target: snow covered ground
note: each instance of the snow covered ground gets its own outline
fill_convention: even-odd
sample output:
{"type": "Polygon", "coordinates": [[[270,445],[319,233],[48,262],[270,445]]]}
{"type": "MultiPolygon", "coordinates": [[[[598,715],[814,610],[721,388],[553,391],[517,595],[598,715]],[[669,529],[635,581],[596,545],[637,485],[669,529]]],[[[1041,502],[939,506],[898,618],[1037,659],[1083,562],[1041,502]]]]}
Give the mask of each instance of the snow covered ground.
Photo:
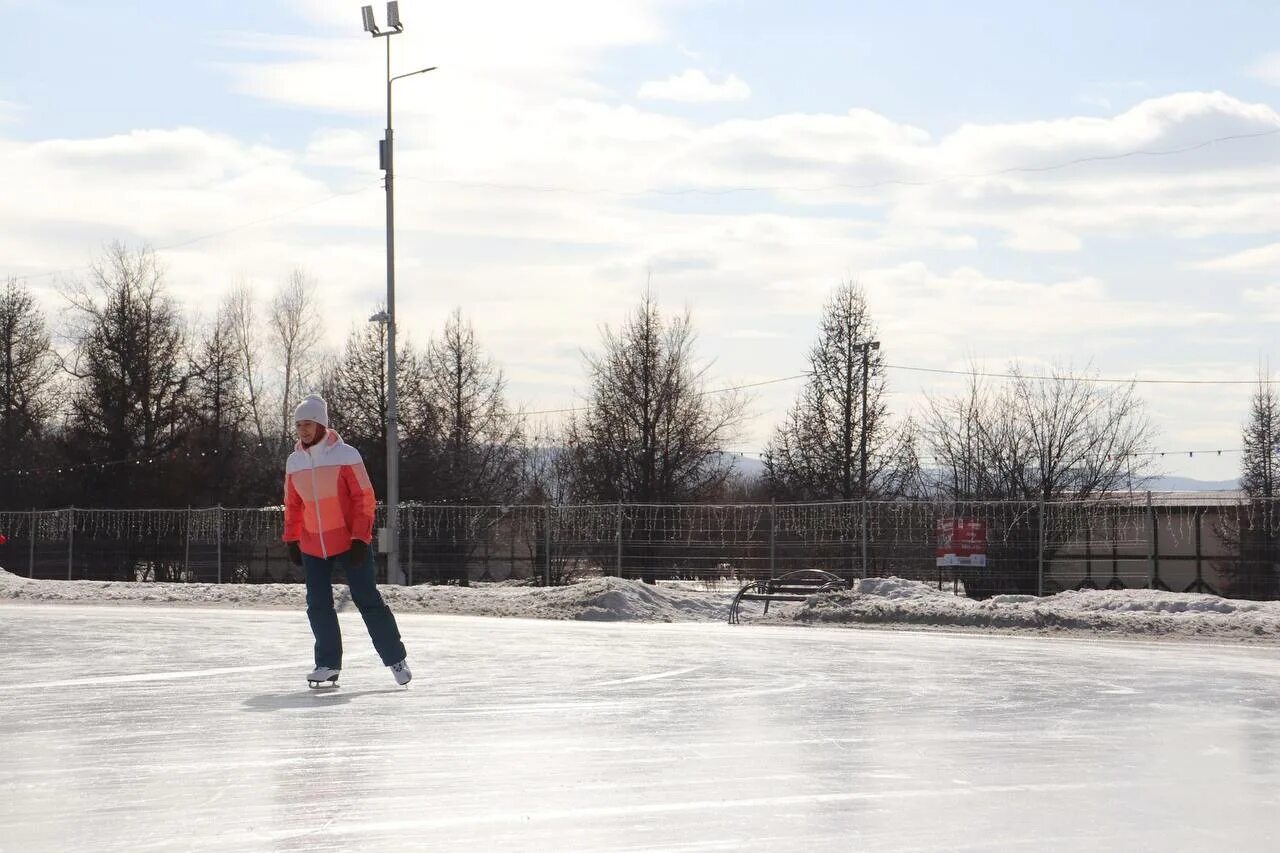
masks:
{"type": "MultiPolygon", "coordinates": [[[[802,604],[772,605],[766,618],[760,605],[743,605],[744,622],[800,625],[901,627],[1051,634],[1076,634],[1280,643],[1280,603],[1233,600],[1208,595],[1139,590],[1066,592],[1041,598],[1008,595],[977,602],[921,582],[890,578],[860,580],[851,591],[815,597],[802,604]]],[[[688,582],[653,585],[614,578],[596,578],[569,586],[548,588],[510,585],[383,587],[383,592],[395,612],[575,620],[660,622],[725,621],[735,588],[724,584],[714,589],[688,582]]],[[[301,585],[118,583],[82,581],[31,581],[0,569],[0,600],[85,603],[156,603],[178,605],[305,608],[301,585]]]]}
{"type": "MultiPolygon", "coordinates": [[[[1276,851],[1280,843],[1280,649],[1259,646],[880,630],[839,631],[684,622],[499,619],[401,612],[398,616],[416,678],[399,689],[373,653],[358,615],[348,603],[340,612],[346,649],[340,688],[308,691],[311,637],[301,609],[48,603],[26,599],[0,603],[0,850],[22,853],[174,851],[699,851],[722,850],[895,853],[927,851],[1276,851]]],[[[558,604],[546,613],[619,613],[610,596],[644,593],[610,580],[590,603],[558,604]]],[[[31,586],[8,578],[7,592],[31,586]]]]}

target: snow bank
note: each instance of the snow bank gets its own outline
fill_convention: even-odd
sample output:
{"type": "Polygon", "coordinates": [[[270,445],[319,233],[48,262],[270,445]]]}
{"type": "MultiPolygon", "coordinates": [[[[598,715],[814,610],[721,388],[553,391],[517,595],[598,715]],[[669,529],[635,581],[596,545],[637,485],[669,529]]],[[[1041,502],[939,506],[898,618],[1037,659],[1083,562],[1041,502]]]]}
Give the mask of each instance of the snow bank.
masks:
{"type": "MultiPolygon", "coordinates": [[[[680,621],[717,621],[725,619],[732,594],[645,585],[638,581],[613,578],[598,578],[565,587],[494,586],[476,587],[437,586],[379,587],[394,611],[465,615],[582,620],[671,622],[680,621]]],[[[154,603],[207,606],[282,607],[305,609],[305,591],[301,584],[239,584],[153,583],[29,580],[0,569],[0,599],[40,602],[107,603],[154,603]]],[[[336,604],[351,607],[345,586],[335,586],[336,604]]]]}
{"type": "MultiPolygon", "coordinates": [[[[761,617],[762,604],[743,604],[744,622],[755,624],[908,627],[1042,633],[1085,633],[1097,635],[1280,642],[1280,603],[1233,600],[1207,595],[1138,590],[1066,592],[1042,598],[1020,595],[999,596],[976,602],[922,582],[890,577],[859,580],[850,591],[813,596],[801,604],[773,604],[768,617],[761,617]]],[[[532,587],[516,585],[380,587],[395,612],[576,620],[670,622],[725,621],[735,589],[714,591],[682,583],[652,585],[615,578],[597,578],[564,587],[532,587]]],[[[181,605],[306,608],[301,584],[190,584],[28,580],[0,569],[0,600],[94,603],[157,603],[181,605]]],[[[336,586],[338,606],[351,608],[344,585],[336,586]]]]}
{"type": "Polygon", "coordinates": [[[981,602],[956,596],[924,583],[896,578],[872,578],[857,582],[851,590],[811,597],[805,603],[758,621],[776,624],[863,624],[1041,632],[1085,632],[1099,634],[1196,639],[1244,639],[1280,642],[1280,602],[1258,602],[1227,599],[1210,595],[1142,590],[1093,590],[1069,591],[1041,598],[1025,595],[1001,595],[981,602]]]}

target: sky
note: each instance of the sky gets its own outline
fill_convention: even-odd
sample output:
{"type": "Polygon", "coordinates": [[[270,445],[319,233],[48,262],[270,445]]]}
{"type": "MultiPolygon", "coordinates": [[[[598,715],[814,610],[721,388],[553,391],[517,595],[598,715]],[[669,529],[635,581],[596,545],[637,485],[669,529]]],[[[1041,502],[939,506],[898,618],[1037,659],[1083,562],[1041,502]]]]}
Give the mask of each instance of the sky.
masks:
{"type": "MultiPolygon", "coordinates": [[[[421,346],[458,307],[508,378],[511,402],[533,413],[580,406],[588,384],[583,353],[599,352],[602,328],[619,325],[649,285],[667,312],[691,311],[712,387],[759,383],[802,373],[825,299],[842,280],[864,287],[887,362],[891,411],[903,417],[962,387],[963,377],[920,370],[1091,369],[1104,378],[1238,381],[1140,385],[1165,473],[1215,480],[1235,477],[1252,380],[1272,358],[1280,310],[1280,6],[1253,2],[1193,3],[873,3],[652,0],[438,3],[401,0],[405,32],[391,38],[393,74],[436,64],[439,70],[395,82],[397,306],[402,334],[421,346]]],[[[209,317],[236,281],[250,281],[263,300],[298,267],[316,281],[331,348],[385,300],[384,203],[376,146],[385,124],[386,41],[362,32],[358,2],[105,3],[0,1],[0,277],[26,281],[55,325],[67,310],[62,293],[112,241],[157,249],[171,292],[193,316],[209,317]]],[[[792,379],[752,388],[751,418],[727,449],[758,455],[801,387],[792,379]]]]}

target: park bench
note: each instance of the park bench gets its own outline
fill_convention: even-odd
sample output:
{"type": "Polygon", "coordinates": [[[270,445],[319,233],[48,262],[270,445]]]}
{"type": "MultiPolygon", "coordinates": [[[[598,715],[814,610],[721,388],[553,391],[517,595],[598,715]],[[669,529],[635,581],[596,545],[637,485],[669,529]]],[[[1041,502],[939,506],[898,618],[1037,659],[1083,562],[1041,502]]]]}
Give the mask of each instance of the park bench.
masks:
{"type": "Polygon", "coordinates": [[[773,601],[802,602],[811,596],[829,591],[849,589],[848,581],[830,572],[816,569],[805,569],[786,573],[777,577],[747,583],[736,595],[729,610],[729,624],[739,624],[740,604],[745,601],[761,601],[765,603],[764,612],[767,616],[769,605],[773,601]]]}

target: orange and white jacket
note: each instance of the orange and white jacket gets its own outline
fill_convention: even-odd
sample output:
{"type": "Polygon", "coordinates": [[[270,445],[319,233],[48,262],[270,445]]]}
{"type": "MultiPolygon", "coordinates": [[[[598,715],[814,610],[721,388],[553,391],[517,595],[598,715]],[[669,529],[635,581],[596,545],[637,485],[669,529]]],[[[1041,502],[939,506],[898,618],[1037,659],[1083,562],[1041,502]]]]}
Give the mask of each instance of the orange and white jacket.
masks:
{"type": "Polygon", "coordinates": [[[338,433],[330,429],[321,441],[307,449],[299,442],[286,462],[283,542],[299,541],[301,552],[315,557],[328,558],[348,551],[354,538],[370,543],[376,503],[374,491],[359,451],[343,442],[338,433]]]}

